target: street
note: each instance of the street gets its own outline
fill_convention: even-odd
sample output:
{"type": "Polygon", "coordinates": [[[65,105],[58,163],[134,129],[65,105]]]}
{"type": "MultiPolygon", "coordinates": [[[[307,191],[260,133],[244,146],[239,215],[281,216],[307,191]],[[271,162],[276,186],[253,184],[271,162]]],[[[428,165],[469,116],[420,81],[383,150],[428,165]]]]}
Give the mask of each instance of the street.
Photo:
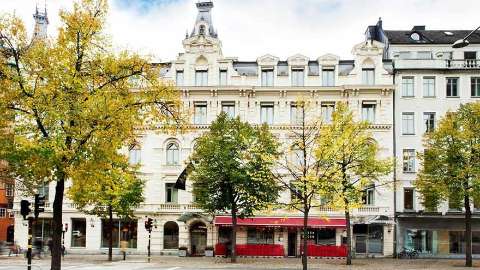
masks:
{"type": "MultiPolygon", "coordinates": [[[[211,270],[218,270],[269,269],[282,270],[301,269],[300,259],[290,258],[274,258],[270,259],[262,258],[239,258],[237,264],[231,264],[228,259],[220,258],[190,257],[186,258],[182,258],[170,256],[158,256],[152,257],[152,262],[147,264],[145,256],[131,256],[125,261],[121,261],[119,257],[114,258],[115,262],[106,262],[106,256],[92,255],[69,255],[63,262],[62,269],[69,270],[184,270],[194,270],[198,269],[211,270]]],[[[353,266],[347,267],[342,259],[311,259],[309,262],[309,269],[315,270],[316,269],[356,269],[360,270],[367,269],[396,270],[405,269],[412,270],[429,269],[442,270],[465,269],[473,269],[471,268],[463,268],[464,260],[425,259],[407,260],[383,259],[357,259],[353,261],[353,266]]],[[[26,270],[26,261],[20,257],[0,257],[0,270],[26,270]]],[[[32,270],[49,270],[50,257],[33,260],[32,270]]],[[[480,263],[476,262],[475,266],[480,268],[480,263]]]]}

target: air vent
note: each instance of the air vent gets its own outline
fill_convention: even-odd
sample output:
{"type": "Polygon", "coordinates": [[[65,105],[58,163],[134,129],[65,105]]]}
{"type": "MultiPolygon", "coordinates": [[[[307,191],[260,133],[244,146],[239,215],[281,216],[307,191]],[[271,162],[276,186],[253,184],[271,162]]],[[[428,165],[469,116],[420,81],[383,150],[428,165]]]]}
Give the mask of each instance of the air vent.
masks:
{"type": "Polygon", "coordinates": [[[446,31],[444,32],[446,36],[453,36],[454,34],[452,32],[446,31]]]}

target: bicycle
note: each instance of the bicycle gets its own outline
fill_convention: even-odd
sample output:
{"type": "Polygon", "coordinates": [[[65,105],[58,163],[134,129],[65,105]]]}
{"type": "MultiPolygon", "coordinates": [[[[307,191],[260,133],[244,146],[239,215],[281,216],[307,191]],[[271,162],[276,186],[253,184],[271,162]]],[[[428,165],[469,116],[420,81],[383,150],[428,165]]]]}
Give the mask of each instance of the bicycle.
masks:
{"type": "Polygon", "coordinates": [[[412,249],[410,249],[404,248],[398,255],[400,259],[417,259],[419,256],[418,252],[416,250],[412,249]]]}

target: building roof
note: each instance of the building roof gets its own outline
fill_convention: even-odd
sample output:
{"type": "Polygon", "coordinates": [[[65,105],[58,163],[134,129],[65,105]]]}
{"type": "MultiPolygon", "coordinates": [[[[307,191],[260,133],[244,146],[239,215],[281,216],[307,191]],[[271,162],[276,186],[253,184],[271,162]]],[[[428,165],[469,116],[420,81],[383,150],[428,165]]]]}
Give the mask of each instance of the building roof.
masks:
{"type": "MultiPolygon", "coordinates": [[[[387,37],[390,44],[452,44],[456,41],[463,38],[469,34],[472,30],[426,30],[421,27],[416,26],[411,30],[384,30],[384,32],[387,37]],[[411,37],[413,33],[418,33],[419,37],[419,40],[415,40],[411,37]]],[[[472,44],[480,44],[480,33],[476,32],[471,35],[467,40],[472,44]]]]}

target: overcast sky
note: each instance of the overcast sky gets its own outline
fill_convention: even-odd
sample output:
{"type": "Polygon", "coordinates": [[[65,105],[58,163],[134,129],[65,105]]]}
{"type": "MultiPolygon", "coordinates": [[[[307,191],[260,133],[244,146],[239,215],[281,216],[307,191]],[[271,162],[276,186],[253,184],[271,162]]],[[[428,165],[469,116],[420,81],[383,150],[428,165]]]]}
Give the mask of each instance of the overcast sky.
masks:
{"type": "MultiPolygon", "coordinates": [[[[478,13],[480,9],[480,0],[214,0],[213,21],[223,45],[224,56],[238,57],[244,60],[253,60],[262,55],[269,53],[284,59],[299,52],[313,59],[326,53],[333,53],[345,59],[351,58],[351,50],[354,45],[362,41],[366,27],[377,22],[378,18],[382,17],[384,28],[392,30],[409,29],[414,25],[426,25],[427,29],[472,29],[480,25],[478,13]]],[[[146,54],[154,54],[156,59],[167,61],[174,59],[178,53],[183,51],[182,42],[187,29],[191,31],[196,15],[195,0],[110,0],[110,10],[107,30],[117,47],[130,49],[146,54]]],[[[0,12],[14,12],[24,20],[29,30],[33,29],[34,22],[32,16],[36,4],[43,9],[45,0],[0,0],[0,12]]],[[[60,24],[58,12],[60,8],[70,8],[72,0],[46,0],[50,23],[49,28],[49,35],[54,37],[60,24]]]]}

